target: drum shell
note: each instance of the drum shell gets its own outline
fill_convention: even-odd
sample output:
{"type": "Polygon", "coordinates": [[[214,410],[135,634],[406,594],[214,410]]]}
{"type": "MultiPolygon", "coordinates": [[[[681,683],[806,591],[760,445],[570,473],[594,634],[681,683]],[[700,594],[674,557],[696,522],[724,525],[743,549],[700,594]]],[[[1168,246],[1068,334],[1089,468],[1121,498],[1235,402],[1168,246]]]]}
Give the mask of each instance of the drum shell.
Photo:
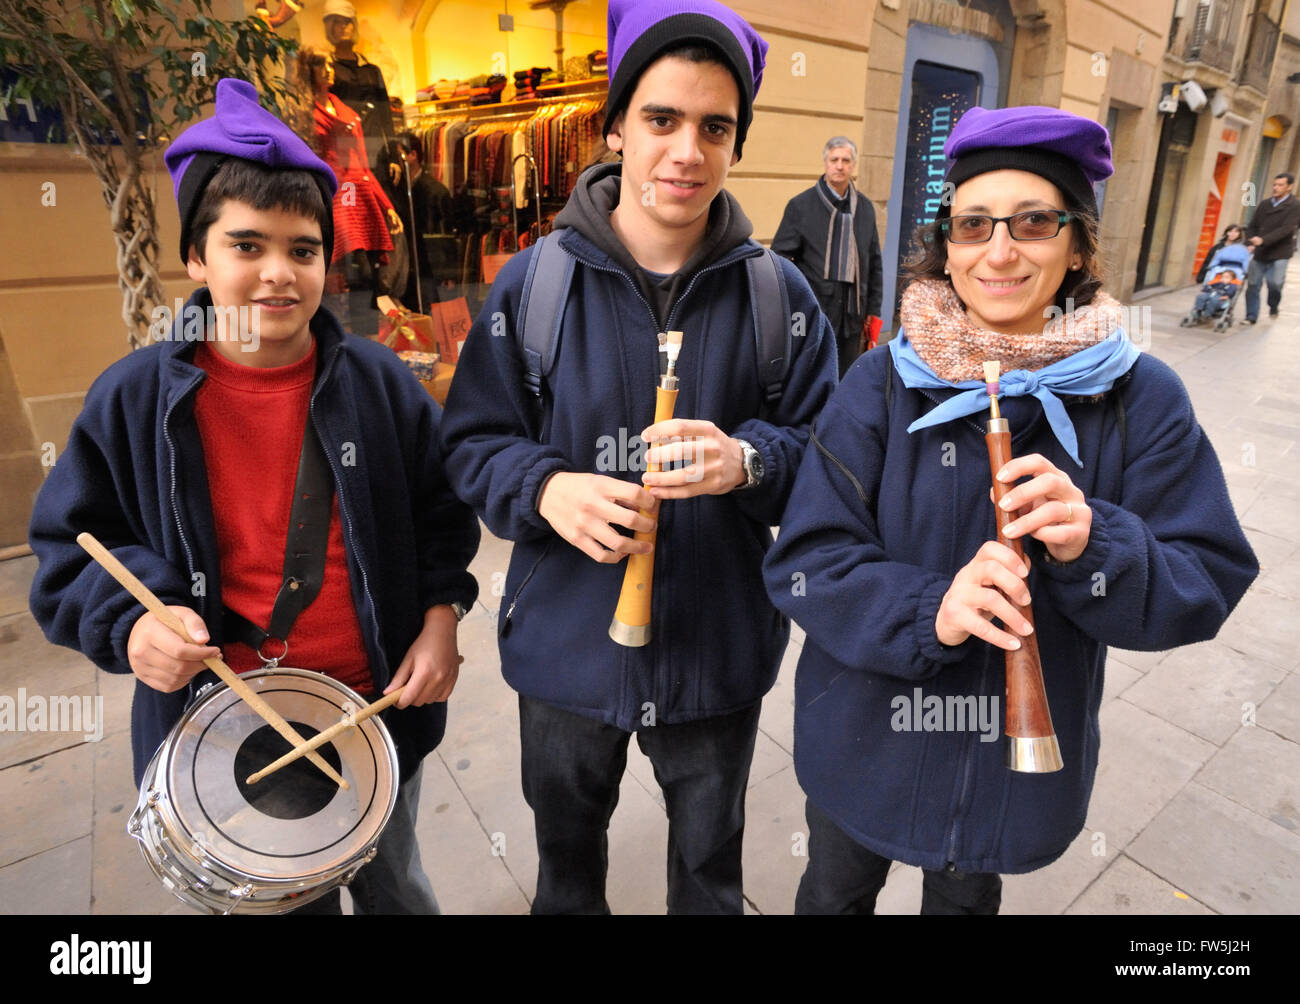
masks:
{"type": "MultiPolygon", "coordinates": [[[[261,720],[223,684],[206,688],[177,723],[151,761],[143,778],[139,800],[128,824],[128,833],[137,839],[143,857],[160,880],[181,902],[210,913],[283,913],[307,904],[351,880],[359,869],[376,855],[378,840],[396,805],[399,774],[396,747],[378,715],[356,725],[374,759],[369,801],[354,839],[327,864],[301,868],[286,867],[284,875],[267,868],[255,847],[246,854],[196,835],[192,827],[196,792],[175,781],[189,769],[198,778],[198,764],[184,758],[204,720],[235,711],[247,719],[247,728],[262,727],[261,720]]],[[[322,701],[333,720],[317,722],[317,732],[366,705],[365,700],[340,682],[308,670],[278,668],[245,673],[240,677],[276,707],[276,695],[287,692],[322,701]]],[[[351,765],[345,761],[340,772],[356,788],[351,765]]],[[[334,741],[341,747],[352,730],[334,741]]],[[[257,819],[256,811],[249,806],[249,815],[257,819]]],[[[276,709],[292,721],[282,706],[276,709]]],[[[339,789],[336,798],[348,797],[339,789]]]]}

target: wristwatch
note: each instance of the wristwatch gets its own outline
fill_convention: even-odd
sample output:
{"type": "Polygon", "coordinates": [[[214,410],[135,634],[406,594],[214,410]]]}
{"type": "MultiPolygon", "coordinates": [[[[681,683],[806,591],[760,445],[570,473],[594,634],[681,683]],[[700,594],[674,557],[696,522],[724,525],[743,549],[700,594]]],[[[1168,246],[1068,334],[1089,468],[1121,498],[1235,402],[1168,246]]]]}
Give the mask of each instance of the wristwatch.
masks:
{"type": "Polygon", "coordinates": [[[765,465],[761,454],[747,441],[738,439],[742,452],[742,464],[746,478],[746,483],[733,490],[739,491],[753,488],[761,483],[765,473],[765,465]]]}
{"type": "Polygon", "coordinates": [[[458,601],[455,601],[450,604],[456,616],[458,622],[462,621],[468,612],[468,610],[466,606],[458,601]]]}

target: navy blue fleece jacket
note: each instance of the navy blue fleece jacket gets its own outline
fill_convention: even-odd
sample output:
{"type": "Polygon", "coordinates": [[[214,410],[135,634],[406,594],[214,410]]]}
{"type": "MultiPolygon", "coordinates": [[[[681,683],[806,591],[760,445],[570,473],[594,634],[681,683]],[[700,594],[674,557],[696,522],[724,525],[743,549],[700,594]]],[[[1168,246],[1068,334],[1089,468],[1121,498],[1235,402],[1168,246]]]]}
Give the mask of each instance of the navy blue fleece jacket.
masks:
{"type": "Polygon", "coordinates": [[[578,260],[561,329],[558,354],[539,410],[527,389],[515,332],[522,286],[532,249],[517,254],[502,270],[462,352],[441,427],[448,473],[458,494],[476,509],[494,534],[515,541],[499,617],[499,641],[504,677],[519,692],[633,732],[652,722],[678,723],[727,713],[760,699],[773,683],[788,636],[788,623],[763,593],[760,569],[807,443],[809,425],[834,389],[834,339],[811,291],[793,264],[780,262],[797,322],[785,393],[769,414],[764,407],[745,258],[765,253],[753,240],[741,239],[688,275],[663,327],[684,332],[675,417],[710,420],[726,434],[749,441],[761,453],[767,474],[755,489],[665,502],[660,509],[653,589],[652,640],[644,648],[626,648],[607,636],[625,565],[597,563],[557,535],[537,510],[538,495],[548,476],[561,471],[604,473],[639,483],[640,470],[602,471],[601,450],[636,436],[653,421],[659,355],[655,312],[628,268],[574,227],[559,231],[561,248],[578,260]]]}
{"type": "MultiPolygon", "coordinates": [[[[193,410],[196,391],[206,374],[192,363],[194,345],[178,338],[131,353],[104,372],[92,385],[66,446],[37,497],[29,533],[39,564],[30,595],[31,610],[50,641],[80,651],[106,672],[130,672],[125,644],[143,608],[74,542],[78,532],[90,531],[166,604],[192,606],[203,618],[214,646],[223,644],[219,559],[201,441],[193,410]]],[[[323,307],[310,323],[317,342],[318,368],[309,411],[334,475],[353,597],[377,689],[383,690],[422,627],[424,611],[437,604],[475,602],[478,584],[466,569],[477,549],[480,532],[472,512],[454,497],[444,476],[437,444],[439,408],[389,348],[347,334],[323,307]]],[[[137,681],[132,711],[132,741],[136,781],[193,696],[195,685],[167,695],[137,681]]],[[[398,749],[403,778],[440,742],[445,728],[446,703],[383,712],[398,749]]],[[[205,286],[192,296],[188,304],[205,309],[211,299],[205,286]]],[[[257,471],[249,471],[248,491],[258,491],[257,471]]],[[[250,414],[231,416],[232,421],[257,421],[250,414]]]]}
{"type": "Polygon", "coordinates": [[[1114,400],[1077,399],[1066,404],[1077,431],[1083,470],[1064,453],[1032,396],[1003,401],[1013,434],[1013,456],[1042,453],[1081,488],[1094,515],[1087,549],[1071,564],[1050,564],[1038,542],[1026,538],[1038,647],[1065,769],[1053,774],[1023,774],[1007,770],[1002,732],[1005,677],[1003,651],[975,638],[949,648],[938,641],[933,624],[953,577],[996,532],[981,415],[907,433],[907,426],[951,392],[906,390],[884,345],[854,364],[816,424],[816,443],[807,450],[777,542],[764,564],[765,583],[774,602],[808,633],[796,675],[795,765],[808,797],[855,839],[879,854],[925,868],[1010,873],[1034,870],[1061,855],[1083,826],[1099,754],[1098,716],[1107,646],[1156,651],[1212,638],[1259,571],[1234,514],[1218,460],[1175,373],[1153,357],[1143,354],[1111,393],[1121,395],[1128,434],[1122,438],[1114,400]],[[963,728],[955,715],[931,731],[915,708],[933,695],[968,717],[963,728]],[[993,735],[985,736],[969,721],[970,698],[998,701],[993,735]],[[886,377],[894,382],[888,410],[883,393],[886,377]]]}

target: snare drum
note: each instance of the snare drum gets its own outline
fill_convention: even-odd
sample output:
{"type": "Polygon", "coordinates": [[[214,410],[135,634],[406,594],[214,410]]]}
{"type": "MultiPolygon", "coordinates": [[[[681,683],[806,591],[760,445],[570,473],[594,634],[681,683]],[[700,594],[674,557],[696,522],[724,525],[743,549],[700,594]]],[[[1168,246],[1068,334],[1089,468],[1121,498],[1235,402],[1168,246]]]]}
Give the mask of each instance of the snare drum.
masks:
{"type": "MultiPolygon", "coordinates": [[[[250,786],[246,778],[290,750],[291,746],[224,684],[205,691],[174,727],[145,772],[139,801],[127,827],[153,871],[178,898],[190,905],[213,913],[282,913],[312,901],[350,880],[376,854],[378,838],[394,809],[400,776],[394,743],[377,715],[357,724],[317,750],[350,784],[350,791],[336,785],[305,757],[250,786]]],[[[298,669],[280,668],[246,673],[241,677],[306,740],[366,706],[366,702],[347,686],[320,674],[298,669]]]]}

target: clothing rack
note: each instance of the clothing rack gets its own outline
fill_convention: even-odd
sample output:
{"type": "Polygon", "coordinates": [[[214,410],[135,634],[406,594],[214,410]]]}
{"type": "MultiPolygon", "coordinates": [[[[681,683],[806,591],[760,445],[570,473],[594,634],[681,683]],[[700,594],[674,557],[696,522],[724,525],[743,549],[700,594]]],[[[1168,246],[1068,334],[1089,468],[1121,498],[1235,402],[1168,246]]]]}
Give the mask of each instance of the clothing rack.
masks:
{"type": "Polygon", "coordinates": [[[420,102],[407,107],[407,125],[417,125],[421,121],[441,117],[464,116],[468,119],[494,118],[507,119],[519,115],[530,115],[542,107],[591,98],[604,98],[608,92],[608,77],[598,77],[585,80],[538,86],[539,98],[489,104],[471,105],[468,97],[453,98],[420,102]]]}
{"type": "Polygon", "coordinates": [[[599,151],[608,80],[603,77],[549,87],[537,98],[497,104],[466,106],[463,99],[421,102],[408,111],[406,124],[421,148],[426,170],[449,190],[457,218],[461,262],[460,283],[472,300],[489,269],[488,258],[512,253],[549,230],[549,220],[572,192],[579,172],[599,151]],[[524,224],[527,234],[520,231],[519,209],[536,219],[524,224]]]}
{"type": "Polygon", "coordinates": [[[456,196],[467,190],[475,197],[485,198],[492,187],[509,185],[515,175],[517,196],[521,197],[527,181],[521,169],[517,174],[509,165],[517,165],[521,152],[530,154],[538,170],[537,196],[561,200],[569,194],[578,173],[599,147],[600,120],[607,91],[607,79],[599,78],[580,82],[582,86],[560,86],[544,97],[506,104],[459,107],[456,102],[422,102],[408,119],[406,127],[416,134],[422,146],[426,168],[456,196]],[[484,157],[483,145],[489,135],[507,133],[505,142],[494,136],[484,157]]]}

